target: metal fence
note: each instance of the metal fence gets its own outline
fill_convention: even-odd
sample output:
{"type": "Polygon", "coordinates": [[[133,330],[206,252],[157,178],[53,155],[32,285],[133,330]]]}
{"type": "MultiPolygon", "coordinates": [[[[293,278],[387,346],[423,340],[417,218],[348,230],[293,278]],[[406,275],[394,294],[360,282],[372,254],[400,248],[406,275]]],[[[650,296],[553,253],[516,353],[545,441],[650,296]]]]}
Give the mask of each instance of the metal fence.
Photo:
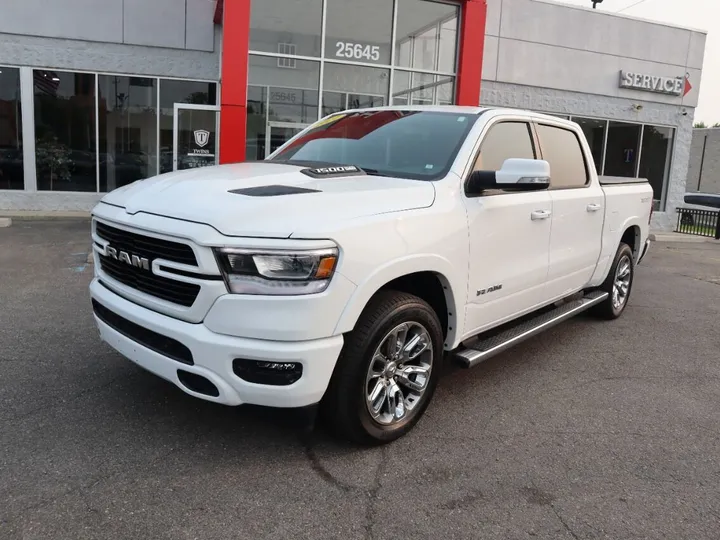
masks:
{"type": "Polygon", "coordinates": [[[702,210],[686,208],[677,208],[678,218],[676,228],[676,232],[686,234],[709,237],[720,239],[720,210],[702,210]]]}

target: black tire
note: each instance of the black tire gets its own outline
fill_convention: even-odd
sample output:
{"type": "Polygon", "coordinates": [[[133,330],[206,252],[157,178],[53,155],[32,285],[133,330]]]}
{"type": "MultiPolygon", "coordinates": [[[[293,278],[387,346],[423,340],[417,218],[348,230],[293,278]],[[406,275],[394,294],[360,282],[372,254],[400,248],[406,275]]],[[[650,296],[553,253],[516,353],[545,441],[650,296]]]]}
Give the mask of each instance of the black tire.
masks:
{"type": "Polygon", "coordinates": [[[338,436],[365,445],[383,444],[395,440],[409,432],[422,416],[432,398],[442,369],[443,347],[443,330],[437,315],[427,302],[416,296],[396,291],[380,291],[367,305],[353,331],[345,337],[345,342],[327,391],[321,404],[321,417],[338,436]],[[366,378],[373,356],[388,334],[401,323],[419,324],[426,330],[431,342],[427,350],[432,350],[432,364],[426,387],[414,406],[407,416],[391,425],[383,425],[373,418],[366,404],[368,385],[366,378]]]}
{"type": "Polygon", "coordinates": [[[601,303],[595,306],[592,310],[593,315],[597,316],[603,319],[610,320],[616,319],[621,316],[628,304],[630,297],[634,280],[635,266],[635,262],[632,249],[626,243],[621,243],[618,248],[606,280],[598,289],[609,293],[608,298],[601,303]],[[619,266],[629,260],[629,281],[626,295],[620,306],[616,305],[613,299],[613,290],[619,266]]]}

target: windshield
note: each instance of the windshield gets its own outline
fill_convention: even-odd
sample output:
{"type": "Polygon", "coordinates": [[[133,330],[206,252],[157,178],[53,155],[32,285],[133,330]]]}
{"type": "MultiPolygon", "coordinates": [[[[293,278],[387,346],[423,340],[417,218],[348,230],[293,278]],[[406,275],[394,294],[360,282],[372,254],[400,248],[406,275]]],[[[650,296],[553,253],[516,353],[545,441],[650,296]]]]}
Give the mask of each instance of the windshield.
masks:
{"type": "Polygon", "coordinates": [[[446,175],[464,139],[478,115],[448,112],[384,110],[333,115],[320,121],[304,134],[292,140],[289,145],[269,160],[273,161],[296,162],[317,162],[325,164],[354,165],[369,173],[425,180],[433,180],[446,175]]]}

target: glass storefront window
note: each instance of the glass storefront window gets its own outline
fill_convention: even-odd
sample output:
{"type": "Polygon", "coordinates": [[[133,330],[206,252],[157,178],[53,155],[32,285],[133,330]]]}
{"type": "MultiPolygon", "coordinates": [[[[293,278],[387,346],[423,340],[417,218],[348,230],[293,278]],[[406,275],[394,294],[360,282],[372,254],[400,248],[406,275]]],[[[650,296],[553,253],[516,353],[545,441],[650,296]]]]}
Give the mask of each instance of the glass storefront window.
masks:
{"type": "Polygon", "coordinates": [[[391,40],[393,13],[393,2],[387,0],[327,0],[325,58],[370,63],[389,64],[391,55],[391,40]]]}
{"type": "Polygon", "coordinates": [[[259,86],[248,86],[246,138],[246,160],[260,160],[264,158],[265,154],[265,134],[267,119],[267,88],[259,86]]]}
{"type": "Polygon", "coordinates": [[[22,122],[20,92],[19,72],[18,68],[9,68],[0,66],[0,189],[24,189],[24,177],[22,131],[22,122]]]}
{"type": "Polygon", "coordinates": [[[98,80],[98,109],[100,168],[100,192],[107,192],[137,180],[154,176],[157,172],[157,79],[121,76],[99,75],[98,80]]]}
{"type": "Polygon", "coordinates": [[[93,192],[97,191],[96,142],[95,123],[96,119],[95,94],[95,75],[69,72],[34,70],[35,133],[37,186],[39,190],[64,191],[86,191],[93,192]]]}
{"type": "Polygon", "coordinates": [[[446,105],[454,103],[454,77],[396,70],[394,75],[393,90],[393,105],[427,105],[434,104],[446,105]]]}
{"type": "Polygon", "coordinates": [[[247,159],[263,159],[287,137],[322,116],[350,108],[365,108],[390,104],[452,104],[455,100],[455,75],[458,44],[459,5],[429,0],[305,0],[253,0],[251,10],[250,60],[246,155],[247,159]],[[318,111],[318,93],[322,91],[322,110],[318,111]],[[297,57],[318,57],[318,62],[297,57]],[[394,9],[396,13],[395,36],[393,32],[394,9]],[[319,82],[320,72],[325,75],[319,82]],[[327,7],[323,17],[323,4],[327,7]]]}
{"type": "Polygon", "coordinates": [[[642,125],[611,121],[610,120],[608,130],[604,174],[606,176],[629,177],[635,177],[637,170],[637,162],[641,129],[642,125]]]}
{"type": "Polygon", "coordinates": [[[201,105],[217,105],[217,87],[216,83],[182,80],[160,79],[160,104],[159,111],[160,133],[160,173],[173,171],[173,139],[174,107],[175,103],[183,103],[201,105]]]}
{"type": "Polygon", "coordinates": [[[284,59],[280,58],[251,55],[249,63],[249,78],[248,111],[246,158],[250,160],[263,159],[288,138],[319,118],[319,92],[320,62],[293,59],[293,69],[280,67],[279,61],[284,59]]]}
{"type": "Polygon", "coordinates": [[[653,189],[654,209],[658,211],[664,211],[665,197],[664,191],[669,175],[674,136],[674,128],[646,125],[643,128],[642,152],[640,160],[639,177],[648,179],[653,189]]]}
{"type": "Polygon", "coordinates": [[[326,63],[324,71],[323,96],[323,116],[327,114],[348,108],[363,108],[386,105],[389,88],[389,70],[339,64],[326,63]]]}
{"type": "Polygon", "coordinates": [[[602,159],[605,133],[607,122],[606,120],[602,120],[586,118],[572,117],[572,121],[579,124],[583,131],[590,147],[596,170],[599,174],[602,169],[602,159]]]}
{"type": "Polygon", "coordinates": [[[250,38],[250,50],[274,53],[284,55],[321,56],[322,0],[252,0],[251,5],[250,38]]]}
{"type": "Polygon", "coordinates": [[[423,0],[398,0],[398,7],[396,37],[396,54],[395,65],[420,70],[454,72],[457,47],[457,26],[459,6],[423,0]]]}

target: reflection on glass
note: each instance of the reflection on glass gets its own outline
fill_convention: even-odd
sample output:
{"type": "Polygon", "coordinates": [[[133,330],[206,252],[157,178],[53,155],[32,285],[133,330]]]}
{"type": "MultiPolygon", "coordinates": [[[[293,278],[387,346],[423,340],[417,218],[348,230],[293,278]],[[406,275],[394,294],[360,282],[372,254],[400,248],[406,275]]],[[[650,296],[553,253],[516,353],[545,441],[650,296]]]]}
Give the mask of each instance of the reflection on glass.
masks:
{"type": "Polygon", "coordinates": [[[217,104],[216,95],[217,91],[215,83],[192,81],[160,79],[160,105],[159,109],[160,135],[160,172],[165,173],[173,170],[173,125],[174,103],[213,105],[217,104]]]}
{"type": "Polygon", "coordinates": [[[178,132],[177,169],[180,170],[215,165],[217,161],[216,141],[217,119],[218,112],[209,110],[178,109],[178,132]]]}
{"type": "Polygon", "coordinates": [[[250,50],[277,53],[287,55],[320,56],[321,46],[322,0],[253,0],[251,4],[250,39],[250,50]]]}
{"type": "Polygon", "coordinates": [[[577,188],[586,185],[588,180],[588,170],[582,150],[580,140],[574,131],[553,126],[538,124],[536,128],[543,157],[550,164],[551,178],[551,189],[577,188]]]}
{"type": "Polygon", "coordinates": [[[389,70],[383,69],[330,63],[326,63],[324,71],[323,116],[327,114],[348,108],[364,108],[385,105],[389,88],[389,70]]]}
{"type": "Polygon", "coordinates": [[[264,158],[265,154],[266,114],[267,92],[266,87],[252,86],[248,86],[246,144],[246,160],[260,160],[264,158]]]}
{"type": "Polygon", "coordinates": [[[447,173],[467,133],[479,116],[475,115],[429,111],[384,110],[372,112],[359,112],[328,119],[296,139],[274,158],[278,160],[319,161],[353,165],[363,168],[370,174],[375,174],[429,180],[440,178],[447,173]]]}
{"type": "Polygon", "coordinates": [[[156,174],[157,170],[156,142],[157,124],[157,80],[153,78],[126,77],[99,75],[98,80],[98,108],[100,168],[100,192],[110,191],[139,179],[147,178],[156,174]]]}
{"type": "Polygon", "coordinates": [[[396,41],[396,54],[395,65],[414,69],[450,72],[454,72],[457,47],[457,24],[459,7],[455,5],[419,0],[398,0],[398,7],[396,41]]]}
{"type": "Polygon", "coordinates": [[[492,126],[483,140],[480,152],[472,170],[495,171],[500,170],[505,161],[512,158],[535,159],[536,155],[528,123],[522,122],[507,122],[499,122],[492,126]]]}
{"type": "Polygon", "coordinates": [[[249,65],[248,118],[246,135],[247,139],[247,159],[263,159],[274,149],[287,140],[288,136],[318,119],[319,81],[319,62],[256,56],[251,55],[249,65]],[[290,69],[284,68],[285,60],[292,60],[294,67],[290,69]]]}
{"type": "Polygon", "coordinates": [[[348,95],[344,93],[323,91],[323,104],[321,117],[332,113],[339,112],[348,108],[348,95]]]}
{"type": "Polygon", "coordinates": [[[0,66],[0,189],[24,189],[24,178],[21,113],[19,70],[15,68],[8,68],[0,66]]]}
{"type": "Polygon", "coordinates": [[[572,117],[573,121],[579,124],[583,131],[590,147],[596,170],[599,174],[602,167],[602,158],[605,132],[607,121],[587,118],[572,117]]]}
{"type": "Polygon", "coordinates": [[[636,177],[638,147],[640,138],[641,126],[637,124],[633,124],[611,121],[609,123],[605,164],[604,175],[608,176],[627,177],[636,177]]]}
{"type": "Polygon", "coordinates": [[[390,64],[391,39],[393,2],[388,0],[327,0],[325,57],[329,59],[337,59],[369,63],[390,64]]]}
{"type": "Polygon", "coordinates": [[[393,105],[429,105],[433,104],[444,105],[454,104],[454,77],[402,71],[395,71],[393,86],[393,105]]]}
{"type": "Polygon", "coordinates": [[[80,191],[95,192],[97,188],[96,180],[95,115],[95,75],[66,72],[34,70],[35,133],[37,185],[39,190],[64,191],[80,191]]]}
{"type": "Polygon", "coordinates": [[[674,129],[669,127],[653,126],[645,125],[644,129],[640,164],[639,177],[648,179],[653,189],[654,209],[658,211],[664,211],[664,189],[669,175],[674,135],[674,129]]]}

